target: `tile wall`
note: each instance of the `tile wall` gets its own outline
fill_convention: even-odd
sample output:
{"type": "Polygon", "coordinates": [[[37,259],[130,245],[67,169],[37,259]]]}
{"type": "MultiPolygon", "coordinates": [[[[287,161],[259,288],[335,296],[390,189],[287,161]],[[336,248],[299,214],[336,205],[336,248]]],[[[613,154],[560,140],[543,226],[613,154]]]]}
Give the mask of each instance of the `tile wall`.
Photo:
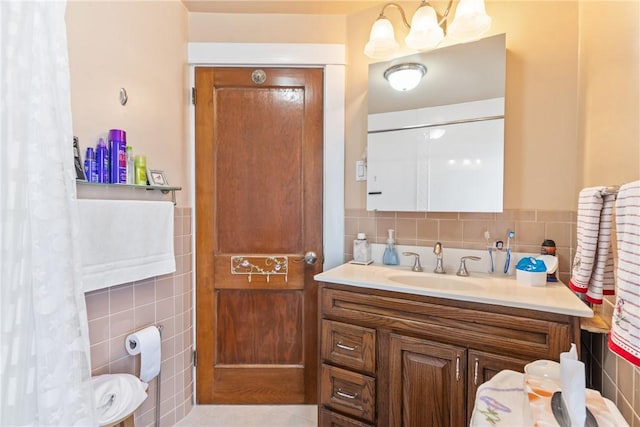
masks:
{"type": "Polygon", "coordinates": [[[491,241],[498,240],[506,241],[506,237],[509,230],[515,231],[515,238],[512,243],[513,251],[539,253],[541,244],[546,239],[555,240],[559,262],[559,278],[566,283],[570,276],[570,264],[573,254],[572,242],[576,241],[576,213],[571,211],[519,210],[506,210],[501,213],[428,213],[406,212],[373,212],[356,209],[347,209],[345,213],[345,262],[352,259],[353,240],[358,232],[365,232],[369,241],[373,243],[386,243],[389,228],[396,230],[396,244],[419,246],[432,246],[439,240],[445,248],[486,249],[486,242],[484,236],[485,231],[489,231],[491,241]]]}
{"type": "MultiPolygon", "coordinates": [[[[488,229],[492,240],[505,240],[509,230],[515,230],[514,251],[538,253],[543,239],[554,239],[559,259],[559,277],[564,283],[568,282],[575,248],[577,215],[576,211],[506,210],[500,213],[432,213],[396,212],[372,212],[354,209],[345,211],[345,262],[352,259],[353,240],[358,232],[365,232],[369,241],[375,243],[386,243],[388,228],[396,229],[396,243],[404,245],[433,246],[436,241],[441,241],[444,247],[482,249],[486,247],[484,232],[488,229]]],[[[587,368],[587,386],[600,391],[602,395],[614,402],[631,427],[640,427],[640,369],[609,351],[607,345],[607,334],[582,331],[582,358],[587,368]]],[[[616,297],[606,297],[602,305],[594,309],[606,319],[610,319],[616,297]]]]}
{"type": "MultiPolygon", "coordinates": [[[[631,427],[640,427],[640,367],[636,367],[608,349],[608,335],[603,333],[593,333],[582,331],[582,358],[585,362],[587,373],[587,387],[599,390],[603,396],[614,402],[631,427]]],[[[615,297],[605,297],[602,306],[597,308],[605,319],[610,319],[615,303],[615,297]]]]}
{"type": "MultiPolygon", "coordinates": [[[[162,344],[160,426],[173,426],[191,411],[193,394],[192,351],[193,346],[192,261],[192,249],[191,208],[175,208],[174,231],[174,244],[176,267],[175,273],[86,293],[86,299],[90,334],[92,374],[121,373],[139,374],[141,356],[129,356],[124,345],[125,337],[132,332],[150,325],[163,325],[162,344]]],[[[151,380],[147,399],[135,413],[135,426],[155,426],[156,380],[151,380]]]]}

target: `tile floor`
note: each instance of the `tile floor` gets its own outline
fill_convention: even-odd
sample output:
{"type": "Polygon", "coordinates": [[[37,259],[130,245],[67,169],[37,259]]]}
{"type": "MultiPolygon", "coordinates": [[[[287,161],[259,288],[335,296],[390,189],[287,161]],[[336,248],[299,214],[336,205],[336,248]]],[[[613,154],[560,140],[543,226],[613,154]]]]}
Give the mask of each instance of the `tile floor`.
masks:
{"type": "Polygon", "coordinates": [[[303,427],[317,427],[317,405],[196,405],[186,417],[177,424],[178,427],[303,427]]]}

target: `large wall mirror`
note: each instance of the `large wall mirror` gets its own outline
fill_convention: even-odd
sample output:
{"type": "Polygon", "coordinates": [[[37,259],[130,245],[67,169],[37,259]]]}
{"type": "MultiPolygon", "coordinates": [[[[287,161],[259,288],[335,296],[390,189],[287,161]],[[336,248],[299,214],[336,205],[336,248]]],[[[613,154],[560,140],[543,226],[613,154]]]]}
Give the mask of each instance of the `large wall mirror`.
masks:
{"type": "Polygon", "coordinates": [[[390,211],[484,212],[501,212],[503,207],[504,135],[504,111],[506,60],[505,35],[501,34],[469,43],[450,46],[369,65],[368,83],[367,209],[390,211]],[[393,90],[384,76],[385,71],[396,64],[421,63],[426,69],[426,73],[416,88],[409,91],[393,90]]]}

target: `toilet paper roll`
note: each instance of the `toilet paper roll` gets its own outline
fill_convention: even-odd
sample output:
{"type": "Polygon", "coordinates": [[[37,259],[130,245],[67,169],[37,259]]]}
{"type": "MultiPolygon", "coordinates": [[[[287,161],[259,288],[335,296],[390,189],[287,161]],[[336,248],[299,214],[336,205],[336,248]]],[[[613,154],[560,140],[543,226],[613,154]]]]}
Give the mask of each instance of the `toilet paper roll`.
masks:
{"type": "Polygon", "coordinates": [[[148,382],[159,374],[161,363],[161,343],[160,334],[158,328],[154,326],[150,326],[126,336],[125,346],[129,355],[141,355],[140,379],[145,382],[148,382]]]}

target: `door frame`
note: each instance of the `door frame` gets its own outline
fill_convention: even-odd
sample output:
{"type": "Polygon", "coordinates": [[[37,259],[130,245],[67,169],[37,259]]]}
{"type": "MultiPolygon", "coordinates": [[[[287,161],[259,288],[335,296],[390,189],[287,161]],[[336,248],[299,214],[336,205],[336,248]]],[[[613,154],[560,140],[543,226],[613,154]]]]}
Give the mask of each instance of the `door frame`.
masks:
{"type": "MultiPolygon", "coordinates": [[[[195,66],[240,66],[257,67],[264,66],[301,67],[322,67],[324,72],[323,110],[324,114],[323,137],[323,271],[343,263],[344,255],[344,187],[345,127],[345,79],[346,53],[345,46],[341,44],[218,43],[217,43],[188,43],[187,61],[189,66],[188,87],[195,87],[195,66]]],[[[189,100],[188,151],[189,172],[188,177],[190,191],[189,198],[195,209],[195,106],[189,100]]],[[[192,249],[193,326],[193,348],[196,349],[195,298],[195,275],[196,213],[194,208],[192,216],[193,239],[191,243],[192,249]]],[[[196,396],[194,370],[194,400],[196,396]]]]}

